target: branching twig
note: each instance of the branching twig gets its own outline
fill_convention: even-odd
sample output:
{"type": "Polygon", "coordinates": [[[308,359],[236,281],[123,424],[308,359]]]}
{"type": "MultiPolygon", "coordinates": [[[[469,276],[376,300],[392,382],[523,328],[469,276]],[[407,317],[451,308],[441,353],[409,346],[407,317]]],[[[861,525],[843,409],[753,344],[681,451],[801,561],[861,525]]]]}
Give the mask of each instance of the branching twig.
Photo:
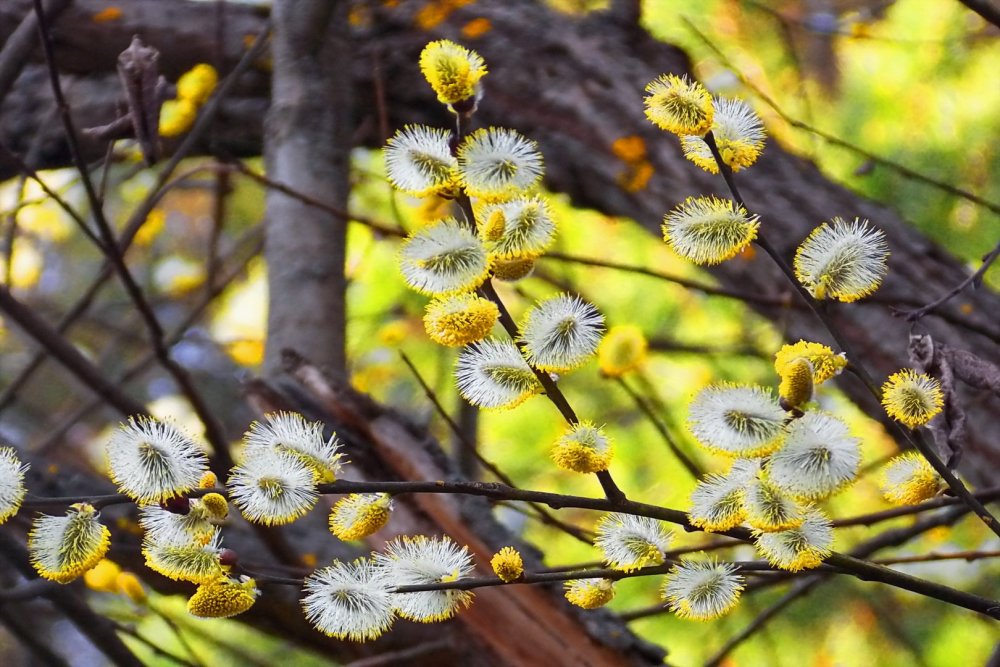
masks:
{"type": "MultiPolygon", "coordinates": [[[[431,388],[426,382],[413,363],[405,353],[400,351],[400,356],[413,375],[436,410],[452,431],[459,446],[464,448],[485,468],[493,474],[501,481],[511,487],[516,488],[516,483],[508,476],[491,461],[485,458],[465,437],[460,428],[446,411],[431,388]]],[[[589,545],[593,541],[578,528],[559,520],[537,504],[529,503],[528,505],[534,513],[541,521],[558,529],[589,545]]]]}
{"type": "Polygon", "coordinates": [[[1000,241],[996,246],[982,258],[982,263],[978,270],[964,280],[958,285],[947,293],[934,301],[919,308],[911,310],[905,310],[890,308],[894,315],[903,317],[910,323],[917,321],[958,294],[970,284],[978,284],[987,271],[1000,254],[1000,241]]]}
{"type": "Polygon", "coordinates": [[[154,351],[162,366],[171,376],[190,403],[204,426],[206,438],[213,447],[220,469],[227,470],[234,464],[228,449],[228,440],[220,420],[215,416],[194,384],[187,370],[172,358],[165,342],[163,329],[154,311],[125,263],[123,253],[118,247],[114,232],[104,213],[103,208],[82,156],[75,127],[68,104],[63,94],[55,59],[51,37],[40,0],[33,0],[39,21],[38,25],[53,92],[65,130],[67,141],[73,161],[79,172],[104,249],[104,255],[110,262],[147,329],[154,351]]]}
{"type": "MultiPolygon", "coordinates": [[[[756,243],[767,253],[793,286],[850,360],[850,369],[862,382],[876,400],[881,400],[881,391],[849,343],[825,312],[796,278],[792,270],[776,250],[763,236],[758,236],[756,243]]],[[[904,430],[897,422],[892,421],[893,430],[913,447],[918,450],[947,484],[954,494],[963,500],[968,506],[996,535],[1000,537],[1000,523],[974,496],[927,443],[920,432],[904,430]]],[[[746,209],[746,205],[736,185],[732,170],[723,160],[711,130],[704,138],[736,203],[746,209]]]]}
{"type": "MultiPolygon", "coordinates": [[[[545,391],[546,396],[559,411],[567,422],[572,425],[579,423],[579,419],[556,383],[549,374],[539,370],[534,365],[528,364],[545,391]]],[[[515,343],[521,348],[520,335],[516,324],[489,280],[478,289],[484,296],[496,304],[499,310],[501,324],[515,343]]],[[[619,489],[608,471],[604,470],[595,473],[608,499],[617,502],[622,502],[626,500],[625,494],[619,489]]]]}
{"type": "MultiPolygon", "coordinates": [[[[690,531],[699,531],[690,522],[686,513],[678,510],[632,501],[617,502],[607,499],[592,498],[513,488],[499,483],[448,481],[402,481],[360,482],[340,480],[332,483],[319,485],[318,489],[321,494],[341,494],[382,492],[394,495],[408,493],[463,494],[503,500],[516,500],[544,504],[554,509],[575,508],[612,512],[622,512],[654,518],[679,525],[690,531]]],[[[836,570],[866,581],[876,581],[949,603],[1000,619],[1000,602],[978,596],[892,570],[854,556],[834,552],[825,561],[826,565],[833,566],[836,570]]],[[[128,498],[120,494],[83,498],[37,499],[24,503],[25,507],[49,506],[54,503],[65,505],[86,500],[97,508],[130,502],[128,498]]],[[[717,533],[746,542],[753,542],[753,536],[747,528],[734,528],[717,533]]],[[[190,497],[197,497],[214,490],[201,488],[190,493],[190,497]]],[[[952,510],[957,518],[965,511],[965,507],[952,510]]]]}
{"type": "Polygon", "coordinates": [[[617,383],[632,399],[639,409],[647,418],[661,436],[670,450],[682,465],[692,476],[696,480],[700,479],[704,471],[686,454],[681,450],[669,432],[666,426],[658,417],[643,397],[637,392],[622,378],[616,378],[617,383]]]}

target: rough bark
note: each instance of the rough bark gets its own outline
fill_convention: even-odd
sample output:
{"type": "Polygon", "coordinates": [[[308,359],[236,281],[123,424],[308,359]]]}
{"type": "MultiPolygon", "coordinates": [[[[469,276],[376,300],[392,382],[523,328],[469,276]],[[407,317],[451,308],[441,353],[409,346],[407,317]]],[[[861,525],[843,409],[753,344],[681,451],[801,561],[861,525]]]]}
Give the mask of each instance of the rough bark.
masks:
{"type": "MultiPolygon", "coordinates": [[[[273,59],[272,98],[265,125],[264,152],[269,177],[338,210],[348,209],[352,92],[350,76],[350,40],[347,30],[348,2],[321,0],[280,0],[274,4],[272,49],[273,59]]],[[[320,366],[340,376],[345,372],[344,339],[346,286],[344,276],[346,222],[317,207],[309,206],[276,190],[267,191],[265,259],[268,267],[269,302],[265,368],[269,374],[280,370],[281,351],[287,348],[306,353],[320,366]]]]}

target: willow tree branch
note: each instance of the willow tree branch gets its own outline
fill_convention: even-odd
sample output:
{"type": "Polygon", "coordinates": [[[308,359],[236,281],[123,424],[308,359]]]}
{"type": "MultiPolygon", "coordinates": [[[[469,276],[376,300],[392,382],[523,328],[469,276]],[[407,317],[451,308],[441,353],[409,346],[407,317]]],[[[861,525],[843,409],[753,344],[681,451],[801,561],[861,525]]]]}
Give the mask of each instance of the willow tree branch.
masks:
{"type": "MultiPolygon", "coordinates": [[[[497,577],[472,577],[449,582],[400,586],[395,588],[394,592],[400,593],[447,590],[472,590],[478,588],[510,585],[551,583],[583,579],[600,578],[615,581],[631,578],[663,575],[668,573],[675,566],[677,562],[667,562],[661,565],[649,566],[628,572],[609,568],[599,568],[527,573],[515,581],[507,582],[497,577]]],[[[764,572],[775,571],[774,567],[763,561],[731,562],[740,572],[764,572]]]]}
{"type": "MultiPolygon", "coordinates": [[[[580,420],[551,375],[538,369],[534,365],[529,363],[530,367],[544,390],[547,397],[559,411],[567,422],[572,425],[578,424],[580,420]]],[[[489,279],[478,289],[484,296],[497,305],[500,313],[500,322],[511,338],[520,349],[523,345],[518,328],[516,324],[497,293],[489,279]]],[[[614,502],[626,502],[626,495],[620,490],[608,471],[604,470],[595,473],[607,498],[614,502]]]]}
{"type": "MultiPolygon", "coordinates": [[[[759,235],[756,242],[776,264],[850,360],[850,368],[877,401],[881,401],[881,392],[856,352],[825,311],[799,282],[790,267],[776,250],[763,236],[759,235]]],[[[918,450],[948,485],[954,494],[959,498],[1000,538],[1000,523],[946,465],[918,431],[906,431],[898,422],[892,421],[892,429],[913,447],[918,450]]],[[[722,157],[711,130],[704,138],[736,203],[745,209],[749,210],[738,190],[732,170],[722,157]]]]}
{"type": "MultiPolygon", "coordinates": [[[[518,489],[497,483],[432,481],[362,482],[339,480],[332,483],[319,485],[318,489],[321,494],[340,494],[382,492],[394,495],[412,493],[463,494],[503,500],[517,500],[544,504],[554,509],[575,508],[626,513],[654,518],[679,525],[690,531],[700,531],[690,521],[687,514],[679,510],[631,501],[618,502],[610,500],[518,489]]],[[[833,552],[823,562],[842,572],[866,581],[876,581],[972,610],[1000,620],[1000,602],[957,590],[912,576],[851,556],[833,552]]],[[[96,508],[130,501],[122,495],[111,495],[89,499],[96,508]]],[[[717,533],[750,543],[754,541],[750,529],[735,528],[717,533]]],[[[191,492],[190,497],[197,497],[213,490],[202,489],[191,492]]]]}
{"type": "MultiPolygon", "coordinates": [[[[466,438],[462,430],[444,408],[431,388],[406,354],[400,350],[400,356],[415,378],[426,396],[449,427],[459,445],[468,451],[481,465],[498,478],[502,482],[513,488],[517,488],[512,479],[490,460],[485,458],[466,438]]],[[[552,515],[543,508],[534,503],[527,504],[536,517],[544,523],[556,528],[589,545],[593,541],[577,527],[561,521],[552,515]]]]}

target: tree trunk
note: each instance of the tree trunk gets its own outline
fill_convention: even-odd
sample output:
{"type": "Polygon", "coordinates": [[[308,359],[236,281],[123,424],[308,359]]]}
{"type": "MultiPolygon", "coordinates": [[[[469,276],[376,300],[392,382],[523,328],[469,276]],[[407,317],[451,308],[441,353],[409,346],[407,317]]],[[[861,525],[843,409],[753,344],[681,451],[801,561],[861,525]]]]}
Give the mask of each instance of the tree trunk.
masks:
{"type": "MultiPolygon", "coordinates": [[[[279,0],[274,4],[272,49],[273,57],[272,98],[265,125],[264,152],[268,176],[334,208],[346,211],[349,190],[352,90],[350,75],[350,38],[347,28],[348,2],[325,0],[279,0]]],[[[265,368],[269,375],[280,371],[282,349],[292,349],[309,356],[317,365],[336,375],[345,375],[345,290],[344,265],[347,222],[330,213],[272,189],[267,194],[265,259],[268,267],[269,300],[265,368]]]]}

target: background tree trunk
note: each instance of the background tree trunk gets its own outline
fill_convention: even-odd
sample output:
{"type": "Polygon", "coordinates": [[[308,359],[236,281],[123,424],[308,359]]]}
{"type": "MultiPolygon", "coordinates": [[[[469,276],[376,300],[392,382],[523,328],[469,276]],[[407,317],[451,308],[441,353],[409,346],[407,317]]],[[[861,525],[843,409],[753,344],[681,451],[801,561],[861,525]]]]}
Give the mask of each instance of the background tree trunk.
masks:
{"type": "MultiPolygon", "coordinates": [[[[272,98],[265,125],[264,152],[268,176],[336,209],[347,210],[352,119],[351,47],[347,20],[348,2],[329,0],[279,0],[274,4],[272,49],[273,59],[272,98]]],[[[346,221],[271,188],[267,194],[265,259],[267,264],[269,294],[265,368],[269,375],[280,371],[282,349],[293,349],[308,354],[317,365],[336,375],[345,375],[345,284],[344,272],[346,221]]]]}

